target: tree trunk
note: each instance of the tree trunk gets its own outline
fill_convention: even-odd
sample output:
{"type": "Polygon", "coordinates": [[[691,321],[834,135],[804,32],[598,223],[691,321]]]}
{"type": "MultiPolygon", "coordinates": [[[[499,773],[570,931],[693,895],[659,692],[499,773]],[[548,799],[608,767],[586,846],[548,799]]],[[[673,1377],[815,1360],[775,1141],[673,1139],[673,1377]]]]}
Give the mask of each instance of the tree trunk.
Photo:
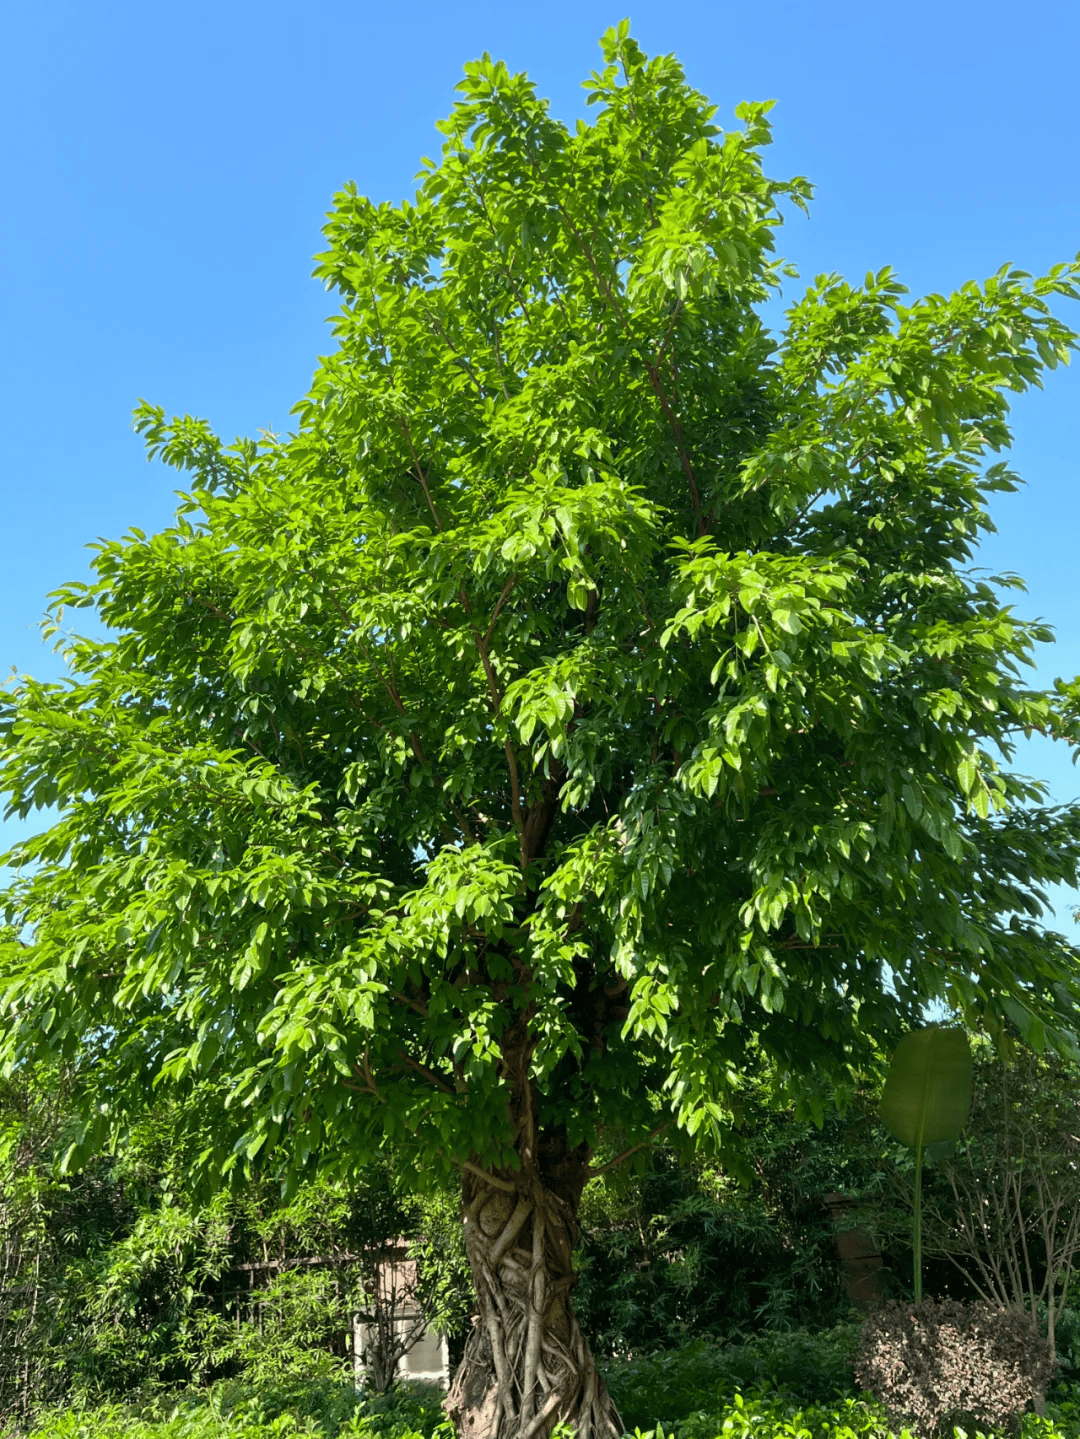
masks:
{"type": "MultiPolygon", "coordinates": [[[[474,1281],[478,1313],[444,1406],[460,1439],[546,1439],[557,1423],[568,1422],[582,1439],[615,1439],[624,1430],[574,1315],[571,1299],[573,1283],[572,1254],[577,1235],[574,1211],[563,1197],[538,1183],[528,1192],[511,1193],[470,1175],[465,1183],[464,1208],[466,1247],[474,1281]]],[[[511,1179],[508,1173],[491,1178],[511,1179]]]]}
{"type": "Polygon", "coordinates": [[[574,1315],[571,1296],[575,1281],[571,1260],[578,1236],[576,1216],[588,1169],[588,1147],[571,1150],[561,1135],[536,1135],[535,1096],[527,1079],[527,1055],[507,1056],[522,1167],[486,1173],[471,1168],[464,1171],[462,1211],[477,1306],[472,1330],[444,1405],[460,1439],[546,1439],[557,1424],[568,1423],[581,1439],[618,1439],[624,1428],[574,1315]]]}

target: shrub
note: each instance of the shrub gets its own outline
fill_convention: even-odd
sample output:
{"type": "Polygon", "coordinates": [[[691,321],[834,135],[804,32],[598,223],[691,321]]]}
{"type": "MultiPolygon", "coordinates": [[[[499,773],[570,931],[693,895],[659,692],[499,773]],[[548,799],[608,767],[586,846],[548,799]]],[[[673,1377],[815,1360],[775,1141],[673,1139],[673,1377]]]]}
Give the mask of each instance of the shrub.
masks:
{"type": "MultiPolygon", "coordinates": [[[[54,1408],[40,1412],[29,1439],[283,1439],[287,1436],[310,1435],[325,1439],[430,1439],[441,1424],[439,1439],[449,1439],[440,1407],[441,1391],[431,1385],[405,1384],[384,1395],[362,1398],[349,1384],[319,1380],[307,1385],[251,1385],[227,1380],[206,1390],[163,1393],[134,1402],[54,1408]]],[[[13,1436],[16,1431],[0,1424],[0,1436],[13,1436]]]]}
{"type": "Polygon", "coordinates": [[[721,1353],[730,1388],[745,1390],[764,1385],[795,1394],[804,1402],[821,1403],[854,1392],[854,1365],[859,1339],[859,1325],[842,1324],[820,1332],[810,1332],[805,1329],[754,1336],[741,1344],[728,1346],[721,1353]]]}
{"type": "Polygon", "coordinates": [[[924,1433],[938,1430],[947,1420],[1005,1428],[1014,1427],[1025,1410],[1039,1402],[1054,1371],[1053,1353],[1031,1315],[1014,1309],[1000,1309],[984,1303],[966,1304],[951,1300],[885,1305],[865,1322],[854,1374],[861,1385],[883,1403],[893,1423],[912,1423],[924,1433]]]}
{"type": "MultiPolygon", "coordinates": [[[[312,1386],[320,1392],[305,1399],[297,1392],[292,1407],[278,1412],[275,1398],[262,1406],[254,1390],[238,1405],[236,1393],[218,1385],[210,1393],[151,1411],[111,1404],[89,1409],[70,1409],[44,1416],[30,1439],[288,1439],[305,1434],[313,1439],[452,1439],[432,1395],[427,1397],[419,1387],[407,1386],[374,1400],[354,1401],[340,1410],[335,1402],[327,1406],[324,1386],[312,1386]]],[[[650,1421],[648,1429],[638,1428],[633,1439],[886,1439],[889,1430],[883,1409],[875,1403],[851,1397],[824,1404],[810,1404],[791,1395],[762,1390],[733,1394],[707,1411],[691,1413],[675,1423],[650,1421]]],[[[1077,1439],[1077,1425],[1073,1416],[1054,1414],[1052,1420],[1026,1415],[1022,1427],[1022,1439],[1077,1439]]]]}
{"type": "Polygon", "coordinates": [[[711,1413],[732,1400],[733,1393],[767,1387],[788,1391],[804,1402],[823,1402],[854,1391],[853,1365],[858,1342],[857,1325],[843,1325],[816,1335],[803,1330],[757,1336],[737,1345],[723,1346],[701,1341],[647,1358],[605,1366],[605,1379],[625,1425],[631,1430],[640,1425],[677,1422],[700,1412],[711,1413]]]}

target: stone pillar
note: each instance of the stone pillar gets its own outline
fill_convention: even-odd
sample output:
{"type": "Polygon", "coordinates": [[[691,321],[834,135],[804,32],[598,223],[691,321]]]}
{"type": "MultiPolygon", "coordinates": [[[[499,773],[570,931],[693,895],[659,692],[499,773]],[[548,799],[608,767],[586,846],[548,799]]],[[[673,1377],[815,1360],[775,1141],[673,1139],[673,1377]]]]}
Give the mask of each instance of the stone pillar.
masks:
{"type": "Polygon", "coordinates": [[[838,1192],[824,1195],[823,1201],[830,1214],[834,1229],[836,1251],[848,1296],[860,1309],[869,1310],[883,1300],[879,1275],[883,1264],[882,1256],[866,1229],[850,1226],[856,1204],[853,1199],[838,1192]]]}

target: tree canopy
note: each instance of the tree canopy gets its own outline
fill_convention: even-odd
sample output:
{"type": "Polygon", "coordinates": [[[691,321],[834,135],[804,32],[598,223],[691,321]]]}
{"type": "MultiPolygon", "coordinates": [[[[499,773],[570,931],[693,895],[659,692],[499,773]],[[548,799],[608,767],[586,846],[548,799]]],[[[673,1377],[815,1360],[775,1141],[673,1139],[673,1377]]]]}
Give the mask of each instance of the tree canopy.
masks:
{"type": "Polygon", "coordinates": [[[60,819],[14,849],[2,977],[7,1062],[49,1050],[80,1066],[92,1147],[164,1087],[181,1097],[194,1160],[213,1173],[260,1162],[291,1175],[348,1168],[384,1144],[415,1148],[421,1175],[455,1163],[511,1192],[556,1150],[580,1181],[607,1134],[636,1143],[662,1125],[712,1144],[730,1131],[740,1072],[763,1062],[816,1113],[849,1070],[937,998],[967,1019],[1068,1048],[1075,1019],[1077,950],[1043,926],[1045,884],[1077,882],[1080,808],[1047,808],[1043,788],[1009,768],[1018,734],[1074,731],[1067,700],[1024,682],[1034,645],[1050,635],[1007,603],[1020,582],[971,570],[990,497],[1019,483],[998,455],[1010,445],[1008,402],[1077,345],[1049,302],[1080,297],[1080,262],[1034,278],[1015,269],[913,302],[888,268],[855,283],[819,275],[771,333],[762,305],[792,273],[773,252],[784,205],[807,206],[810,185],[765,174],[769,104],[743,104],[726,132],[672,57],[645,58],[622,24],[603,38],[605,66],[587,82],[591,122],[560,123],[526,78],[487,58],[467,66],[438,161],[427,160],[413,200],[376,206],[351,184],[336,196],[316,274],[341,297],[333,353],[321,359],[291,434],[223,444],[205,422],[141,404],[135,420],[151,455],[189,476],[172,527],[99,544],[93,581],[54,594],[53,626],[72,608],[93,607],[106,637],[63,636],[68,681],[22,680],[3,704],[3,786],[14,814],[56,805],[60,819]]]}

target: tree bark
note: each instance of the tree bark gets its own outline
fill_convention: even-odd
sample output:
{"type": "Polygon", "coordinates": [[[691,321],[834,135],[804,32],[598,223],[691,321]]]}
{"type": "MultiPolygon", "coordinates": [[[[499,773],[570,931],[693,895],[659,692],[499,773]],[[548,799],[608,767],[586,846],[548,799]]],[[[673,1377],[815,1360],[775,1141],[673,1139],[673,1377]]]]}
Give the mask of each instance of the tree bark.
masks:
{"type": "Polygon", "coordinates": [[[514,1089],[521,1169],[487,1172],[469,1169],[464,1172],[462,1207],[466,1248],[473,1278],[477,1305],[473,1328],[444,1405],[460,1439],[546,1439],[558,1423],[570,1424],[580,1439],[618,1439],[624,1428],[576,1319],[571,1302],[575,1282],[571,1258],[578,1238],[577,1212],[588,1169],[588,1147],[570,1150],[561,1135],[535,1133],[536,1097],[525,1077],[523,1060],[514,1089]]]}

